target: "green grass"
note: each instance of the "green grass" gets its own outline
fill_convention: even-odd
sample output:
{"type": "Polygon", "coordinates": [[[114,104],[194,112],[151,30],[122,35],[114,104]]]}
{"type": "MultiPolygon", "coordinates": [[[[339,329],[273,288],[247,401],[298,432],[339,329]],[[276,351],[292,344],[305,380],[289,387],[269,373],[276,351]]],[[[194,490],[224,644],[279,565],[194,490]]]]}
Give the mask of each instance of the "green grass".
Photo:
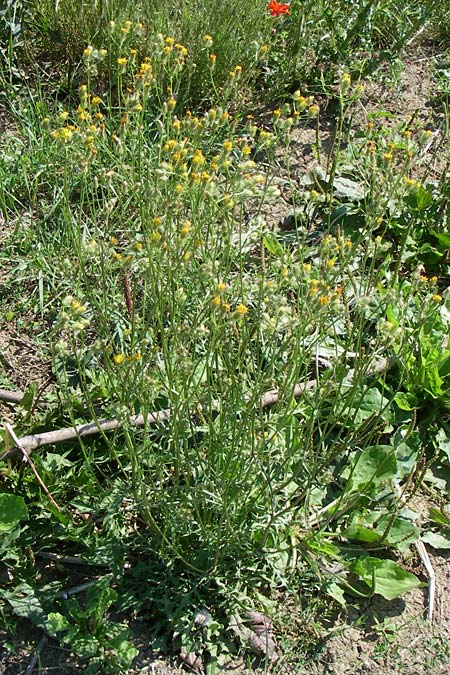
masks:
{"type": "MultiPolygon", "coordinates": [[[[15,130],[1,142],[0,207],[10,231],[1,254],[9,269],[0,306],[6,323],[32,336],[52,366],[53,386],[40,408],[36,388],[30,387],[14,426],[17,436],[113,417],[121,422],[116,431],[33,452],[34,470],[3,462],[1,559],[8,570],[8,586],[0,591],[4,611],[24,616],[102,672],[122,672],[135,657],[124,624],[111,619],[110,610],[152,617],[155,645],[171,641],[183,653],[202,652],[209,670],[247,643],[231,637],[230,627],[255,608],[286,624],[285,644],[292,630],[276,597],[315,597],[323,615],[353,599],[378,593],[390,600],[419,582],[399,564],[400,554],[422,534],[407,506],[428,470],[448,471],[450,353],[447,342],[450,302],[444,283],[449,273],[447,166],[438,180],[428,177],[430,132],[414,121],[387,124],[374,114],[357,133],[350,124],[363,87],[347,72],[365,50],[376,61],[404,3],[379,3],[367,17],[359,4],[349,17],[339,5],[292,5],[290,17],[277,17],[278,31],[270,35],[271,20],[262,6],[224,6],[214,25],[208,3],[202,13],[189,5],[160,7],[154,22],[140,27],[141,5],[128,20],[120,3],[94,3],[76,14],[72,4],[60,2],[58,24],[70,95],[57,99],[62,71],[56,67],[57,39],[50,44],[53,6],[40,1],[28,29],[27,54],[49,49],[47,76],[20,90],[12,70],[7,78],[15,130]],[[332,95],[338,116],[333,149],[300,187],[288,173],[292,129],[317,125],[321,103],[295,89],[306,70],[298,65],[298,47],[289,46],[289,32],[303,25],[302,40],[311,33],[306,24],[321,10],[320,18],[334,29],[327,54],[333,66],[321,83],[332,95]],[[63,566],[60,577],[38,560],[42,551],[75,556],[101,567],[105,575],[82,596],[63,600],[60,592],[74,581],[63,566]],[[267,126],[247,115],[250,85],[285,97],[267,126]],[[290,188],[296,215],[281,229],[265,215],[280,201],[280,188],[290,188]],[[135,426],[132,416],[168,411],[163,422],[135,426]],[[352,29],[339,41],[344,18],[352,29]],[[201,626],[196,613],[206,610],[208,619],[201,626]],[[281,57],[288,62],[284,80],[281,57]]],[[[399,45],[414,29],[423,5],[398,27],[399,45]]],[[[320,81],[314,57],[307,65],[311,83],[320,81]]],[[[317,19],[313,39],[324,38],[324,24],[317,19]]],[[[444,515],[430,526],[448,532],[444,515]]]]}

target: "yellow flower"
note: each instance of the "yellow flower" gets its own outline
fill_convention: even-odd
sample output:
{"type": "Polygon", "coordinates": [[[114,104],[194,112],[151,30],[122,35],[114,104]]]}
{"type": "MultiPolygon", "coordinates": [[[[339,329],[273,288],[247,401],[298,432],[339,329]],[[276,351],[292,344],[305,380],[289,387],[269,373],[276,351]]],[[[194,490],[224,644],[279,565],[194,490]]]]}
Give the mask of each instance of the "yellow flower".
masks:
{"type": "Polygon", "coordinates": [[[221,297],[218,295],[213,297],[211,302],[214,307],[220,307],[220,306],[222,303],[221,297]]]}
{"type": "Polygon", "coordinates": [[[342,92],[344,92],[348,90],[351,84],[351,77],[349,73],[345,73],[341,76],[340,83],[340,88],[342,92]]]}
{"type": "Polygon", "coordinates": [[[442,300],[442,296],[438,294],[434,294],[431,299],[436,303],[440,303],[442,300]]]}
{"type": "Polygon", "coordinates": [[[241,303],[237,305],[236,310],[235,310],[237,315],[241,317],[247,314],[249,310],[247,306],[246,305],[241,303]]]}
{"type": "Polygon", "coordinates": [[[223,293],[227,288],[227,285],[223,282],[219,282],[217,285],[217,290],[219,293],[223,293]]]}
{"type": "Polygon", "coordinates": [[[319,304],[322,306],[329,304],[330,300],[330,296],[328,295],[324,295],[319,298],[319,304]]]}
{"type": "Polygon", "coordinates": [[[191,227],[191,223],[189,220],[185,220],[183,224],[180,231],[183,236],[185,236],[190,233],[191,227]]]}
{"type": "Polygon", "coordinates": [[[123,353],[119,353],[114,355],[113,359],[116,364],[120,364],[124,362],[126,357],[125,356],[123,353]]]}
{"type": "Polygon", "coordinates": [[[201,151],[202,150],[197,150],[194,155],[192,159],[192,165],[198,167],[203,166],[206,160],[201,151]]]}

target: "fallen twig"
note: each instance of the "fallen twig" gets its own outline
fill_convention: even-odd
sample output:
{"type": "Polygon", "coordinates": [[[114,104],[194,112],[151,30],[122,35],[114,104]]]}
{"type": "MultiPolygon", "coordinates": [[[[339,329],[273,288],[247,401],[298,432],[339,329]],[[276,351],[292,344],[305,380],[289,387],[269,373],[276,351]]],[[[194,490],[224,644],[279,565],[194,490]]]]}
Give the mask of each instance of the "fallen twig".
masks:
{"type": "Polygon", "coordinates": [[[83,592],[95,584],[102,579],[112,575],[104,575],[106,576],[96,578],[88,581],[82,584],[64,589],[58,592],[56,596],[57,598],[66,599],[69,597],[83,592]]]}
{"type": "Polygon", "coordinates": [[[108,566],[103,564],[85,560],[81,558],[70,556],[60,556],[56,553],[42,551],[37,553],[37,557],[54,562],[58,564],[65,565],[76,565],[85,566],[104,567],[108,566]]]}
{"type": "Polygon", "coordinates": [[[59,512],[61,510],[43,481],[40,476],[34,464],[28,455],[27,450],[23,446],[22,442],[17,437],[13,429],[9,423],[6,423],[5,428],[6,426],[7,431],[14,442],[16,447],[23,455],[24,459],[29,465],[34,475],[51,502],[59,512]]]}
{"type": "Polygon", "coordinates": [[[24,392],[20,391],[12,391],[8,390],[0,389],[0,401],[11,403],[15,403],[17,404],[21,402],[24,396],[24,392]]]}
{"type": "MultiPolygon", "coordinates": [[[[0,461],[16,457],[21,451],[30,453],[34,450],[45,445],[58,443],[116,430],[124,425],[124,420],[114,419],[104,419],[89,423],[48,432],[44,432],[25,436],[19,440],[20,448],[17,446],[8,450],[1,456],[0,461]]],[[[150,413],[146,415],[133,415],[129,417],[125,421],[133,426],[139,427],[156,425],[170,419],[173,410],[169,408],[163,410],[150,413]]],[[[284,393],[277,389],[273,389],[263,394],[260,400],[260,407],[266,408],[276,404],[282,399],[284,393]]],[[[291,395],[295,398],[299,398],[304,392],[316,389],[320,382],[315,379],[294,385],[291,395]]],[[[372,369],[365,374],[366,378],[379,374],[389,369],[395,362],[391,359],[382,359],[375,363],[372,369]]],[[[218,409],[221,401],[213,401],[211,409],[218,409]]],[[[355,373],[353,369],[348,372],[347,379],[351,380],[355,373]]]]}
{"type": "Polygon", "coordinates": [[[38,643],[31,659],[25,671],[24,675],[31,675],[37,662],[40,653],[48,641],[48,637],[45,635],[41,637],[38,643]]]}
{"type": "Polygon", "coordinates": [[[420,540],[415,542],[415,547],[426,570],[428,575],[429,585],[428,600],[427,615],[427,619],[430,625],[432,624],[434,611],[434,605],[436,585],[436,576],[427,551],[424,542],[420,540]]]}

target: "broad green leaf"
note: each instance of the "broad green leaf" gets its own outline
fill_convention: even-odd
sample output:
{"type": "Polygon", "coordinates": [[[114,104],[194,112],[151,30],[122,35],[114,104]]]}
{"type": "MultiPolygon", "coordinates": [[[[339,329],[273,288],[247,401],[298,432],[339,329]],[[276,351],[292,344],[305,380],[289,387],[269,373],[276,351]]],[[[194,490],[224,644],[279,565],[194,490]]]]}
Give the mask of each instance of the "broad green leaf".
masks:
{"type": "Polygon", "coordinates": [[[419,528],[410,521],[399,517],[395,518],[391,524],[391,514],[386,514],[378,521],[376,529],[380,536],[383,536],[389,524],[390,526],[384,541],[389,545],[401,551],[405,551],[412,542],[418,540],[420,532],[419,528]]]}
{"type": "Polygon", "coordinates": [[[390,601],[408,591],[423,585],[416,576],[408,572],[392,560],[385,560],[369,557],[357,559],[352,566],[352,571],[356,573],[369,587],[372,594],[378,594],[390,601]]]}
{"type": "Polygon", "coordinates": [[[439,448],[446,456],[450,463],[450,437],[443,428],[440,428],[436,434],[436,442],[439,448]]]}
{"type": "Polygon", "coordinates": [[[437,238],[440,244],[442,244],[443,248],[443,253],[446,249],[450,249],[450,234],[437,232],[432,230],[432,234],[437,238]]]}
{"type": "Polygon", "coordinates": [[[94,657],[101,648],[101,644],[99,642],[94,636],[83,633],[76,636],[70,640],[70,647],[73,652],[78,656],[82,658],[90,658],[94,657]]]}
{"type": "Polygon", "coordinates": [[[117,654],[120,660],[122,667],[129,668],[139,652],[134,646],[131,642],[125,639],[126,631],[122,631],[122,633],[115,637],[109,640],[108,643],[114,650],[117,654]]]}
{"type": "Polygon", "coordinates": [[[382,410],[386,409],[389,403],[388,399],[382,396],[382,395],[376,387],[372,387],[365,392],[360,398],[356,397],[351,406],[354,411],[353,425],[357,426],[373,415],[380,414],[382,410]]]}
{"type": "Polygon", "coordinates": [[[94,620],[98,625],[111,605],[117,598],[117,594],[115,590],[110,587],[110,579],[105,577],[89,588],[86,594],[85,607],[86,605],[86,611],[94,620]]]}
{"type": "Polygon", "coordinates": [[[450,529],[446,530],[442,529],[439,533],[429,532],[424,533],[421,537],[421,540],[436,549],[450,549],[450,529]]]}
{"type": "Polygon", "coordinates": [[[420,210],[424,210],[430,206],[433,202],[433,197],[432,193],[426,190],[421,184],[417,189],[410,193],[405,199],[406,202],[412,209],[420,211],[420,210]]]}
{"type": "Polygon", "coordinates": [[[324,585],[322,588],[323,591],[337,601],[340,605],[344,607],[347,605],[344,594],[344,590],[336,582],[332,582],[324,585]]]}
{"type": "Polygon", "coordinates": [[[285,253],[283,247],[277,240],[274,236],[266,234],[263,238],[263,242],[264,246],[272,255],[280,257],[285,253]]]}
{"type": "Polygon", "coordinates": [[[417,406],[418,402],[416,396],[412,393],[399,392],[395,395],[394,400],[397,405],[401,410],[410,411],[414,410],[417,406]]]}
{"type": "Polygon", "coordinates": [[[357,523],[353,523],[342,532],[343,536],[350,540],[355,541],[359,541],[365,543],[374,543],[380,540],[380,536],[375,530],[362,525],[357,523]]]}
{"type": "Polygon", "coordinates": [[[36,384],[32,383],[25,392],[20,402],[20,404],[25,410],[29,412],[31,410],[38,388],[36,384]]]}
{"type": "Polygon", "coordinates": [[[0,533],[10,531],[16,527],[19,522],[28,520],[28,511],[23,498],[22,497],[7,493],[0,493],[0,533]]]}
{"type": "Polygon", "coordinates": [[[397,464],[394,450],[391,446],[385,445],[379,445],[375,446],[369,446],[360,451],[357,457],[347,487],[345,491],[354,490],[361,486],[371,483],[376,485],[394,478],[397,471],[397,464]]]}
{"type": "Polygon", "coordinates": [[[395,453],[397,464],[397,478],[402,478],[405,476],[410,475],[413,470],[422,451],[422,442],[418,432],[410,432],[406,437],[404,441],[400,432],[394,436],[394,441],[395,453]]]}
{"type": "Polygon", "coordinates": [[[45,469],[50,472],[55,472],[64,468],[68,468],[73,466],[73,462],[67,459],[65,455],[54,453],[48,452],[42,460],[42,464],[45,469]]]}
{"type": "Polygon", "coordinates": [[[46,614],[33,588],[27,584],[24,583],[15,588],[13,592],[0,588],[0,596],[9,603],[15,615],[30,620],[36,626],[44,628],[47,618],[46,614]]]}
{"type": "Polygon", "coordinates": [[[57,612],[51,612],[48,614],[48,618],[46,622],[46,629],[50,635],[55,636],[60,632],[67,630],[70,626],[70,624],[66,618],[61,614],[57,612]]]}
{"type": "Polygon", "coordinates": [[[345,199],[349,201],[359,201],[364,199],[365,193],[364,187],[359,183],[350,179],[342,177],[336,177],[333,182],[333,186],[334,196],[339,199],[345,199]]]}

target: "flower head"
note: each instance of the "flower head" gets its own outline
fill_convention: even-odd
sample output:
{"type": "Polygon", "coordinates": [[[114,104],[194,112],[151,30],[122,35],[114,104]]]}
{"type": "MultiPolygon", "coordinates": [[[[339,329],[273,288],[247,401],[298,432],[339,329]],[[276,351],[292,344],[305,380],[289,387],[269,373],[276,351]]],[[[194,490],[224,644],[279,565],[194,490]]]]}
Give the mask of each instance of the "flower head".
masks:
{"type": "Polygon", "coordinates": [[[290,15],[290,5],[285,3],[280,3],[275,0],[270,0],[266,8],[270,11],[271,16],[279,16],[283,14],[290,15]]]}

